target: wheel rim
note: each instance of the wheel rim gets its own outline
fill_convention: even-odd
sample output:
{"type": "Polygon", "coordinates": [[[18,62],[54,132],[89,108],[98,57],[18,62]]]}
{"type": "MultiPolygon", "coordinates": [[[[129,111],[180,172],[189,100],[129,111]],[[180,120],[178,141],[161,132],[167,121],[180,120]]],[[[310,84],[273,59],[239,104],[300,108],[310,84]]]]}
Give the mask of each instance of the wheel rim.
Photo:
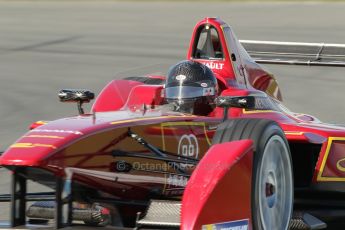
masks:
{"type": "Polygon", "coordinates": [[[270,138],[267,143],[264,150],[259,171],[259,203],[259,211],[263,229],[267,230],[280,229],[287,229],[291,218],[293,198],[293,187],[290,154],[284,141],[280,136],[276,135],[270,138]]]}

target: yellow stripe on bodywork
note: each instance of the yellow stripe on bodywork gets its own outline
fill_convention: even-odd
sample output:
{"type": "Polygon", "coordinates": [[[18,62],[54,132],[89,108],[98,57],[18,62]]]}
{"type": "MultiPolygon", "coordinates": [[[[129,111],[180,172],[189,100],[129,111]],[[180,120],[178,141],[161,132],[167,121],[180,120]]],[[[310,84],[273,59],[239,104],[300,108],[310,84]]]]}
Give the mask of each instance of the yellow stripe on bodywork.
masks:
{"type": "Polygon", "coordinates": [[[324,177],[322,176],[326,163],[327,160],[329,156],[329,154],[332,144],[333,141],[345,141],[345,137],[329,137],[328,139],[327,146],[322,162],[320,169],[320,170],[317,177],[317,181],[327,181],[340,182],[345,181],[345,177],[324,177]]]}
{"type": "Polygon", "coordinates": [[[55,149],[57,148],[53,145],[48,144],[32,143],[16,143],[12,145],[11,144],[10,148],[27,148],[42,147],[51,148],[55,149]]]}
{"type": "Polygon", "coordinates": [[[280,113],[279,111],[269,110],[250,110],[242,109],[242,113],[245,114],[249,114],[264,113],[272,113],[272,112],[276,113],[280,113]]]}
{"type": "Polygon", "coordinates": [[[64,137],[58,136],[43,135],[28,135],[24,137],[35,138],[43,138],[58,139],[64,139],[64,137]]]}
{"type": "Polygon", "coordinates": [[[284,135],[296,135],[300,136],[304,134],[304,132],[300,132],[288,131],[283,132],[286,134],[284,135]]]}
{"type": "Polygon", "coordinates": [[[184,121],[180,122],[165,122],[160,125],[165,126],[185,126],[189,125],[190,126],[205,126],[205,122],[187,122],[184,121]]]}
{"type": "Polygon", "coordinates": [[[169,116],[156,117],[140,118],[124,120],[116,121],[109,123],[112,125],[116,124],[120,124],[129,122],[142,121],[146,121],[159,119],[176,118],[193,118],[197,116],[169,116]]]}

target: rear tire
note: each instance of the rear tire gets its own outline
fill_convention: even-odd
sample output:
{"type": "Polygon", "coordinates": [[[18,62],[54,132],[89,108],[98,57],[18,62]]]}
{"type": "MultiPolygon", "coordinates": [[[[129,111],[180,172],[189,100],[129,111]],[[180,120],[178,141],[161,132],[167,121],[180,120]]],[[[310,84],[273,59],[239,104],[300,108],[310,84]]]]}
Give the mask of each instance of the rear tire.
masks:
{"type": "Polygon", "coordinates": [[[254,154],[252,180],[252,215],[253,229],[258,230],[276,230],[274,229],[284,230],[288,229],[289,223],[293,209],[293,186],[292,163],[289,147],[283,131],[277,123],[271,120],[259,119],[235,119],[226,121],[219,125],[213,139],[213,144],[235,141],[236,140],[251,139],[254,143],[254,154]]]}

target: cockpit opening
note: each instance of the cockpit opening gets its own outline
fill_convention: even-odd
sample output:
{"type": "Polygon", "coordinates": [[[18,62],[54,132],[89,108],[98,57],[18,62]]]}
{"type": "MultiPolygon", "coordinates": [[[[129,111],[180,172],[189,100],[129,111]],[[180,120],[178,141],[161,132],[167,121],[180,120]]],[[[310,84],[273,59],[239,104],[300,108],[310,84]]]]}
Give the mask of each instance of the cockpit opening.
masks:
{"type": "Polygon", "coordinates": [[[204,25],[199,28],[195,39],[194,44],[193,58],[198,59],[223,59],[224,55],[223,56],[223,51],[217,30],[213,26],[209,25],[204,25]]]}

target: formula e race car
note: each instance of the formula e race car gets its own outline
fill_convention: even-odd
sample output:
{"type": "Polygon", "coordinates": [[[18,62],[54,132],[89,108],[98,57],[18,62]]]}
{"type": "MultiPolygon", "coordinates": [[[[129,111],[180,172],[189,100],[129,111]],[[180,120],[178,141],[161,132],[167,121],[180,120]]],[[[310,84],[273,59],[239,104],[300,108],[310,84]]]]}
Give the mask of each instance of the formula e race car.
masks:
{"type": "Polygon", "coordinates": [[[129,228],[146,229],[237,229],[246,230],[325,229],[329,221],[345,218],[345,127],[322,123],[313,116],[291,112],[281,104],[282,97],[277,82],[272,75],[257,63],[335,66],[345,66],[345,45],[272,42],[238,41],[230,26],[218,18],[205,18],[195,26],[187,56],[189,67],[173,66],[167,77],[154,75],[133,77],[111,81],[96,98],[90,113],[85,113],[81,105],[94,99],[94,94],[87,90],[65,89],[58,94],[62,102],[76,102],[80,115],[47,122],[37,122],[31,125],[31,130],[5,151],[0,158],[0,165],[12,172],[12,193],[0,196],[0,201],[9,201],[11,205],[10,227],[18,227],[23,225],[62,228],[68,226],[102,226],[115,229],[129,228]],[[27,183],[30,179],[51,188],[54,192],[27,193],[27,183]],[[204,74],[215,77],[216,81],[202,82],[199,77],[204,74]],[[212,98],[198,103],[199,111],[194,110],[196,101],[194,97],[212,98]]]}

